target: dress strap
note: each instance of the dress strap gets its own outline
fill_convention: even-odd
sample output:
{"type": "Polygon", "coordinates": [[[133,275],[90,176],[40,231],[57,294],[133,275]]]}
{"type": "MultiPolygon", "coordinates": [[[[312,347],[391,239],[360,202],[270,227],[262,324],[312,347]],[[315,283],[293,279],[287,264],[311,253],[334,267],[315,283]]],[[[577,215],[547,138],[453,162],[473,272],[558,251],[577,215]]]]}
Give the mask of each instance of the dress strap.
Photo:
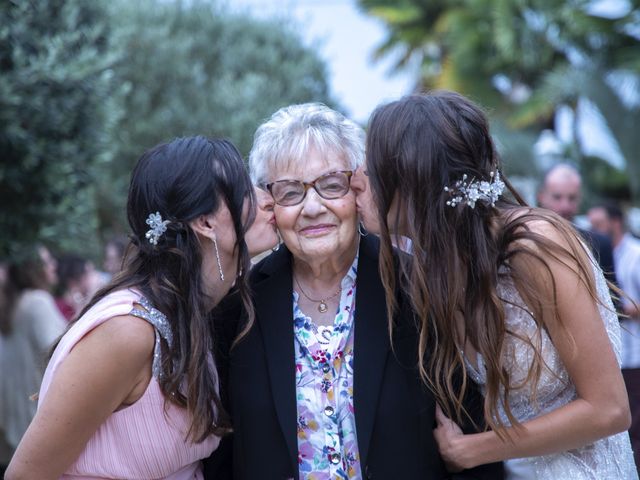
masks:
{"type": "Polygon", "coordinates": [[[158,379],[162,378],[161,357],[161,337],[171,347],[173,338],[170,326],[166,316],[161,312],[152,306],[150,302],[145,298],[141,296],[136,303],[143,307],[143,309],[135,307],[130,311],[130,315],[146,320],[154,327],[155,333],[154,355],[152,369],[154,377],[158,379]]]}

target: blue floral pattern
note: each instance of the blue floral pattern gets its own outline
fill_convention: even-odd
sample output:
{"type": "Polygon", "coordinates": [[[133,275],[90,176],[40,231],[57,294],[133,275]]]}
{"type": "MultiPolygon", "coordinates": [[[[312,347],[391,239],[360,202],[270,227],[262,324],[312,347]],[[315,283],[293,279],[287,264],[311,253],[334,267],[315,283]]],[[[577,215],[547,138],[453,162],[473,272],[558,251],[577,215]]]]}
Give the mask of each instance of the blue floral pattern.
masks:
{"type": "Polygon", "coordinates": [[[298,303],[298,293],[293,292],[297,408],[298,420],[298,460],[300,477],[309,480],[360,479],[361,475],[353,402],[353,360],[355,297],[358,256],[341,282],[342,294],[333,326],[318,326],[300,310],[298,303]]]}

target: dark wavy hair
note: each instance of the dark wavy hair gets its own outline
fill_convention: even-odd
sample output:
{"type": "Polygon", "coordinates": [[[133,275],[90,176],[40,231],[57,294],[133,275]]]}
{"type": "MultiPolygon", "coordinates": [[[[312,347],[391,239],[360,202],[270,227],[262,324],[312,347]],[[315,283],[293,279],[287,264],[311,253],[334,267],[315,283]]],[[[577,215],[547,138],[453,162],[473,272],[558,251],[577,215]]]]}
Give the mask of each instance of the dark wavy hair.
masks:
{"type": "Polygon", "coordinates": [[[162,376],[158,381],[166,400],[187,409],[192,416],[188,437],[199,442],[211,434],[221,435],[230,431],[230,420],[222,405],[216,386],[216,373],[210,367],[209,359],[213,351],[214,327],[208,316],[207,297],[202,284],[202,247],[196,234],[189,225],[190,221],[202,215],[214,213],[224,204],[229,209],[237,239],[238,259],[236,284],[250,320],[245,331],[249,329],[253,321],[253,309],[249,300],[247,276],[243,274],[249,271],[250,259],[243,235],[255,216],[254,191],[239,152],[230,141],[196,137],[177,139],[150,149],[141,156],[132,173],[127,206],[128,221],[132,232],[123,263],[124,267],[107,286],[100,290],[78,316],[82,315],[106,295],[114,291],[129,288],[136,288],[159,310],[166,315],[173,333],[173,345],[162,342],[162,376]],[[158,211],[169,224],[155,247],[144,236],[150,227],[145,223],[149,214],[158,211]],[[243,208],[248,200],[249,214],[243,220],[243,208]]]}
{"type": "MultiPolygon", "coordinates": [[[[421,376],[451,417],[453,412],[459,421],[466,414],[462,402],[469,383],[462,351],[467,341],[482,355],[487,372],[484,412],[487,424],[501,434],[504,426],[498,413],[502,405],[511,425],[519,425],[507,402],[509,392],[521,385],[512,385],[509,370],[501,356],[506,335],[517,335],[506,327],[504,301],[499,297],[497,289],[500,277],[509,275],[531,312],[541,334],[549,314],[563,327],[557,311],[556,288],[549,261],[560,261],[576,273],[597,302],[597,297],[590,261],[577,234],[570,224],[552,212],[529,208],[503,175],[503,179],[513,198],[502,197],[495,206],[479,200],[473,209],[464,203],[454,207],[447,205],[450,195],[443,187],[452,186],[466,174],[469,179],[491,181],[491,172],[501,171],[500,159],[490,134],[487,118],[480,108],[462,95],[447,91],[436,91],[425,94],[408,96],[377,108],[372,115],[368,129],[366,163],[372,192],[378,211],[381,228],[380,270],[386,292],[390,330],[397,303],[394,293],[397,283],[408,293],[418,320],[419,336],[419,367],[421,376]],[[412,254],[401,260],[399,276],[395,275],[391,236],[399,232],[408,236],[412,243],[412,254]],[[530,222],[542,222],[559,232],[562,245],[532,230],[530,222]],[[540,275],[532,279],[532,267],[540,275]]],[[[526,381],[536,385],[544,366],[538,339],[521,338],[533,348],[534,356],[526,381]]]]}

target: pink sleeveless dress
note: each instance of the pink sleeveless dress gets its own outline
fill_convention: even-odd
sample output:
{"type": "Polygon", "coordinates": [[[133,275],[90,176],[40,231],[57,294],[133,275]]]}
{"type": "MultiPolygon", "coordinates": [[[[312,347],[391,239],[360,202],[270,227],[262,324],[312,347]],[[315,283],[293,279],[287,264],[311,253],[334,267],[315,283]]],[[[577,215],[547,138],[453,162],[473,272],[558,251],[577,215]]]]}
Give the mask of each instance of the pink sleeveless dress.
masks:
{"type": "Polygon", "coordinates": [[[193,443],[185,438],[191,420],[186,410],[169,403],[166,411],[164,399],[157,380],[159,373],[159,349],[161,336],[171,342],[171,332],[165,316],[154,308],[137,291],[123,290],[109,294],[90,309],[82,318],[78,320],[64,336],[57,347],[47,367],[39,394],[39,402],[43,401],[58,367],[78,341],[91,330],[112,317],[131,314],[147,320],[155,327],[156,343],[154,358],[153,375],[143,396],[134,404],[122,410],[113,413],[99,428],[91,438],[77,460],[61,478],[78,480],[102,478],[136,480],[151,479],[190,480],[203,478],[200,460],[209,456],[218,446],[220,439],[212,435],[200,443],[193,443]],[[134,303],[144,306],[147,311],[133,307],[134,303]]]}

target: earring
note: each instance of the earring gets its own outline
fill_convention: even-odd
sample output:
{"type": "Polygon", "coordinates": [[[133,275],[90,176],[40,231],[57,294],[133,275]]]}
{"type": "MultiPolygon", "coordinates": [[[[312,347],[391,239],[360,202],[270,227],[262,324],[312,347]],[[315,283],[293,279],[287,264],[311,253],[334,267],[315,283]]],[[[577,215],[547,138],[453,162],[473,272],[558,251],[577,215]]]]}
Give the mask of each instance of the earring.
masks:
{"type": "Polygon", "coordinates": [[[274,252],[278,251],[282,242],[282,239],[280,234],[278,230],[276,230],[276,232],[278,239],[277,244],[273,247],[271,248],[272,252],[274,252]]]}
{"type": "Polygon", "coordinates": [[[221,264],[218,248],[216,239],[215,234],[212,239],[214,244],[216,258],[219,271],[220,279],[222,281],[224,281],[224,276],[221,264]]]}
{"type": "Polygon", "coordinates": [[[358,226],[358,233],[363,237],[368,235],[368,233],[364,227],[363,223],[359,221],[358,226]]]}

